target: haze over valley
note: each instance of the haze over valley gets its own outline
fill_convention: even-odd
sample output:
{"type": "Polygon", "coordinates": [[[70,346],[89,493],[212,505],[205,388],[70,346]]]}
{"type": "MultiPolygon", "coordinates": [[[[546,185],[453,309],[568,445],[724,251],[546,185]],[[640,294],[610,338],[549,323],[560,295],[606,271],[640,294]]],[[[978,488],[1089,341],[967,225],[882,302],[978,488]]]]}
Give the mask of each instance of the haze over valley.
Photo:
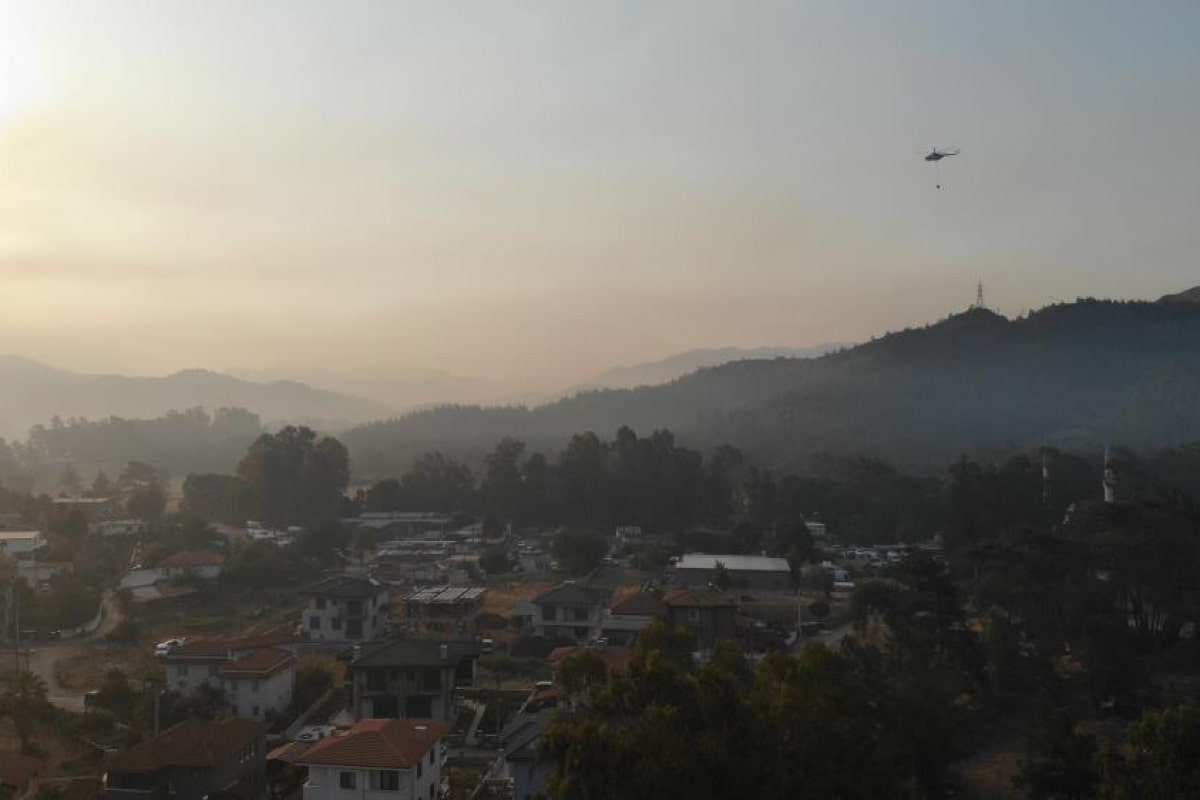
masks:
{"type": "Polygon", "coordinates": [[[841,800],[1172,800],[1200,798],[1200,50],[1196,0],[1001,2],[946,0],[154,0],[0,0],[0,800],[572,800],[837,798],[841,800]]]}

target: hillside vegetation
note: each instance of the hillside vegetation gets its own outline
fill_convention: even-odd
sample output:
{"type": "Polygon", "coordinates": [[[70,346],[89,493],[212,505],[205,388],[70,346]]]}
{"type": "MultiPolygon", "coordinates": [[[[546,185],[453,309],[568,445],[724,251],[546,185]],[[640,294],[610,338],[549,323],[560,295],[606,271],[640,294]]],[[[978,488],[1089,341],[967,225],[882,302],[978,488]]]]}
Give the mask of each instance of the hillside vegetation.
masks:
{"type": "Polygon", "coordinates": [[[582,430],[613,431],[625,424],[641,431],[668,427],[691,446],[736,445],[760,462],[778,468],[803,469],[814,455],[825,452],[871,454],[906,468],[926,469],[964,452],[990,455],[1044,444],[1079,450],[1116,442],[1137,449],[1168,448],[1200,437],[1200,305],[1188,302],[1125,302],[1086,299],[1050,306],[1013,320],[984,309],[972,309],[923,328],[906,330],[816,359],[744,360],[701,370],[661,386],[585,392],[539,408],[447,406],[355,428],[343,436],[360,475],[394,474],[426,450],[437,449],[469,459],[482,456],[501,436],[516,436],[537,447],[561,447],[570,435],[582,430]]]}

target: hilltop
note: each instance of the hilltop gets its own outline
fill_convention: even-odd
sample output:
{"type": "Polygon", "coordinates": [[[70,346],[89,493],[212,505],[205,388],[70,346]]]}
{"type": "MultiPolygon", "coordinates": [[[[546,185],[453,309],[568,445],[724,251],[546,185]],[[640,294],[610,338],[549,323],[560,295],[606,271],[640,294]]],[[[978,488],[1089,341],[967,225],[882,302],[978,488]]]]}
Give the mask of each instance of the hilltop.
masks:
{"type": "Polygon", "coordinates": [[[757,463],[802,470],[820,452],[874,454],[909,468],[934,467],[962,452],[983,453],[1047,444],[1072,448],[1096,448],[1111,440],[1135,448],[1156,448],[1200,438],[1200,303],[1081,300],[1046,307],[1015,320],[977,307],[921,328],[908,329],[817,358],[746,359],[703,369],[662,385],[632,389],[586,391],[537,408],[442,407],[356,428],[343,435],[360,473],[371,475],[402,472],[421,451],[436,449],[470,458],[479,456],[503,436],[516,436],[537,447],[556,449],[573,433],[589,430],[609,434],[624,424],[642,432],[666,426],[694,447],[732,443],[752,454],[757,463]]]}

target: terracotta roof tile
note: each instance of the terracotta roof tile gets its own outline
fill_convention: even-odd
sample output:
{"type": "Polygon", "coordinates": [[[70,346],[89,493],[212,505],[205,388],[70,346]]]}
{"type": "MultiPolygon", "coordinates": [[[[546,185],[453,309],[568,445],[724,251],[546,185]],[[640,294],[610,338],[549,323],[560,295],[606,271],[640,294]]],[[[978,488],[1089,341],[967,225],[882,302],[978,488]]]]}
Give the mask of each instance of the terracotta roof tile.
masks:
{"type": "Polygon", "coordinates": [[[613,615],[627,615],[661,617],[666,615],[667,609],[662,600],[653,594],[646,592],[639,592],[625,596],[609,608],[613,615]]]}
{"type": "Polygon", "coordinates": [[[226,662],[220,669],[220,675],[227,677],[266,677],[279,671],[295,661],[295,657],[289,652],[275,648],[258,648],[232,661],[226,662]]]}
{"type": "Polygon", "coordinates": [[[296,763],[308,766],[343,766],[386,769],[412,769],[450,729],[450,724],[429,719],[363,719],[343,733],[327,737],[314,744],[296,763]]]}
{"type": "Polygon", "coordinates": [[[734,607],[736,604],[730,596],[720,591],[708,590],[672,589],[663,596],[663,603],[669,607],[734,607]]]}
{"type": "Polygon", "coordinates": [[[166,767],[206,769],[224,763],[239,756],[244,747],[264,735],[268,725],[235,718],[218,722],[191,719],[177,724],[148,740],[111,758],[107,765],[110,770],[129,772],[152,772],[166,767]]]}

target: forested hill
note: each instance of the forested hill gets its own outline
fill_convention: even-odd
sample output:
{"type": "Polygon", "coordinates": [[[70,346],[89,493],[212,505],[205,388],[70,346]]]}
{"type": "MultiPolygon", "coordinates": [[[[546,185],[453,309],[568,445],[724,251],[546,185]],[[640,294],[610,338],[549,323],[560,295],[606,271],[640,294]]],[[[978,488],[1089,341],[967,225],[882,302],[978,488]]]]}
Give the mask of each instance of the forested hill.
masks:
{"type": "Polygon", "coordinates": [[[163,377],[144,377],[82,374],[13,356],[0,356],[0,437],[18,439],[26,435],[33,424],[50,424],[52,417],[102,419],[115,416],[126,418],[153,418],[169,412],[199,407],[241,407],[258,414],[269,427],[289,422],[333,429],[375,418],[389,412],[381,404],[288,381],[257,383],[206,370],[185,370],[163,377]]]}
{"type": "Polygon", "coordinates": [[[468,458],[487,452],[501,436],[516,436],[539,448],[560,448],[570,435],[590,429],[606,435],[627,424],[641,433],[666,426],[693,447],[732,443],[763,464],[802,470],[815,452],[873,454],[912,470],[941,465],[961,452],[981,453],[1047,444],[1065,448],[1097,448],[1109,441],[1133,448],[1156,448],[1200,439],[1200,305],[1188,302],[1119,302],[1088,299],[1050,306],[1012,321],[985,309],[972,309],[923,328],[906,330],[816,359],[744,360],[701,370],[662,386],[587,392],[538,408],[443,407],[357,428],[343,435],[361,475],[397,474],[422,452],[435,449],[468,458]]]}

